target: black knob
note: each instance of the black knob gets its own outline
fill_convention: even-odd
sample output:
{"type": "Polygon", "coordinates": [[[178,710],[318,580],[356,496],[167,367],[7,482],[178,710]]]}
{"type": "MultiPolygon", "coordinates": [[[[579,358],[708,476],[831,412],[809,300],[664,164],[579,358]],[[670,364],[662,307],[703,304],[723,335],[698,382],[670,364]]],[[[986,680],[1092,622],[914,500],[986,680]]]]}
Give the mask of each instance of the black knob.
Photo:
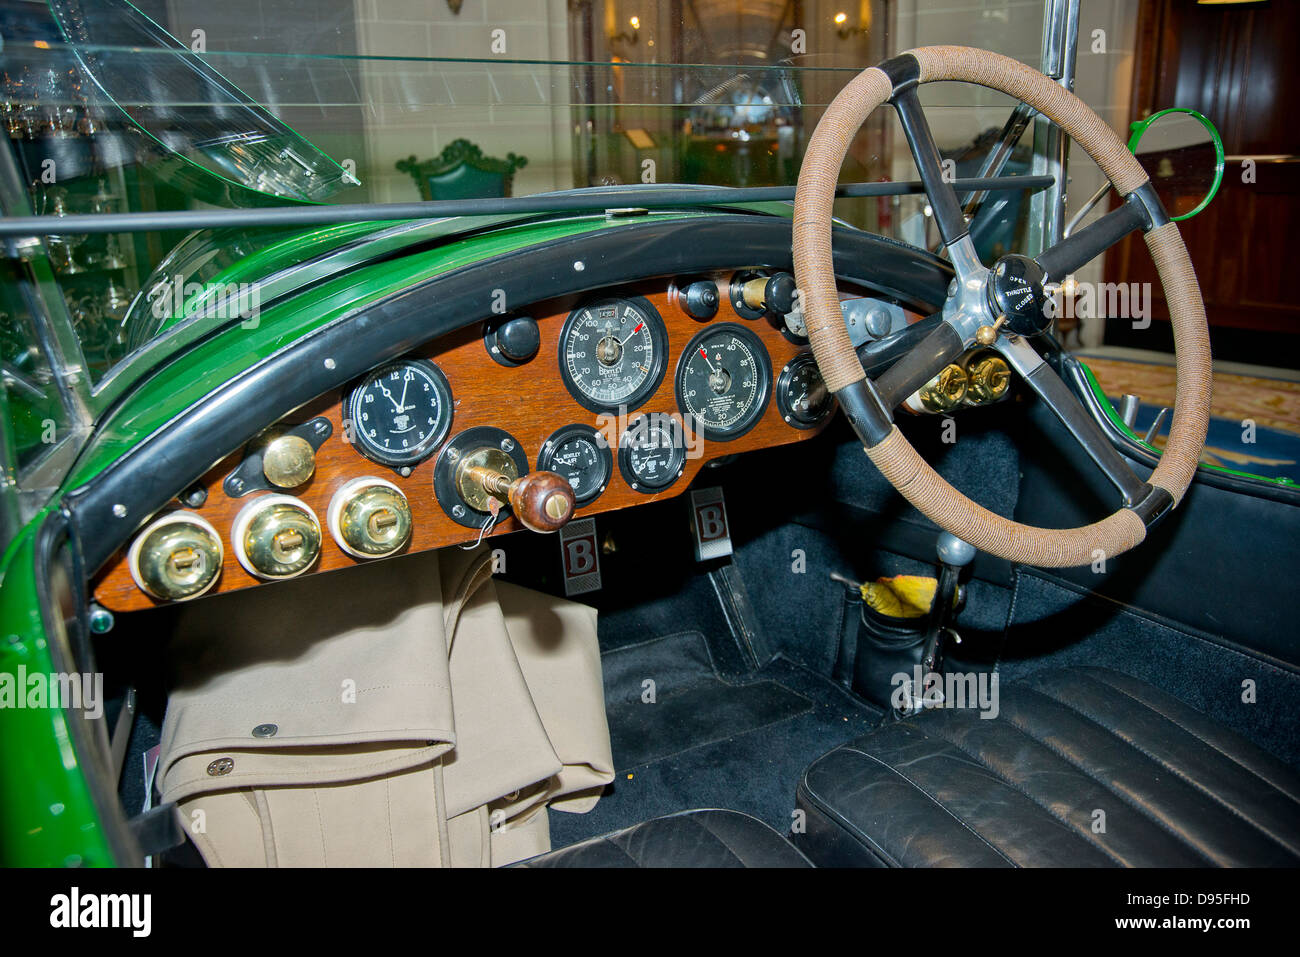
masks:
{"type": "Polygon", "coordinates": [[[514,316],[489,323],[483,339],[490,355],[502,365],[513,366],[527,362],[536,355],[540,347],[540,331],[535,320],[527,316],[514,316]]]}
{"type": "Polygon", "coordinates": [[[679,301],[684,312],[698,320],[705,320],[710,319],[717,314],[720,303],[720,299],[716,285],[713,281],[701,280],[692,283],[682,290],[679,296],[679,301]]]}
{"type": "Polygon", "coordinates": [[[781,314],[789,313],[794,307],[796,285],[794,277],[788,273],[780,272],[769,278],[764,288],[764,300],[768,311],[781,314]]]}

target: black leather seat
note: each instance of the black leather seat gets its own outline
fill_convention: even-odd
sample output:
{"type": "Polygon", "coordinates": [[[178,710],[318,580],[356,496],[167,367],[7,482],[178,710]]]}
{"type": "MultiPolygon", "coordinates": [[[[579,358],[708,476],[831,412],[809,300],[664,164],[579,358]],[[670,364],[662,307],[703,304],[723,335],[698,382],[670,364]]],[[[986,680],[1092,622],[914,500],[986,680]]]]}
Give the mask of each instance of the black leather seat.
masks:
{"type": "Polygon", "coordinates": [[[515,866],[528,867],[657,868],[719,867],[810,867],[808,860],[776,831],[757,819],[740,812],[710,809],[687,811],[650,820],[627,829],[592,839],[524,861],[515,866]]]}
{"type": "Polygon", "coordinates": [[[936,709],[882,728],[822,756],[805,771],[797,790],[797,804],[807,813],[805,833],[795,835],[796,843],[816,865],[935,866],[1295,866],[1300,863],[1300,776],[1287,765],[1169,695],[1137,679],[1098,667],[1043,671],[1000,689],[1000,714],[985,720],[973,709],[936,709]]]}

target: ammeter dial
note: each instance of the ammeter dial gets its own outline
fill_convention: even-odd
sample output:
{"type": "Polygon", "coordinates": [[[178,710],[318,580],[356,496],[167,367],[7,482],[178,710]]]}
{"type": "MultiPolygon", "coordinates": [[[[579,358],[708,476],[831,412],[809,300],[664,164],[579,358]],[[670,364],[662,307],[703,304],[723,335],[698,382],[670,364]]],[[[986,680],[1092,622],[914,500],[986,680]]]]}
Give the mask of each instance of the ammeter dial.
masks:
{"type": "Polygon", "coordinates": [[[671,416],[661,413],[639,417],[630,423],[621,440],[618,460],[622,476],[635,491],[651,494],[671,485],[682,473],[686,458],[685,437],[680,424],[671,416]]]}
{"type": "Polygon", "coordinates": [[[722,323],[711,326],[693,338],[678,362],[676,378],[677,401],[682,412],[693,417],[695,429],[711,440],[732,440],[748,432],[761,418],[770,397],[772,376],[770,360],[761,340],[750,330],[735,323],[722,323]]]}
{"type": "Polygon", "coordinates": [[[778,407],[784,420],[793,427],[801,429],[811,429],[821,423],[833,408],[834,398],[827,388],[812,353],[801,353],[789,362],[781,372],[776,387],[776,395],[778,407]]]}
{"type": "Polygon", "coordinates": [[[450,388],[444,375],[433,363],[423,360],[401,360],[369,373],[351,393],[346,401],[346,418],[352,422],[351,434],[358,449],[371,460],[396,468],[414,465],[430,455],[445,438],[451,426],[453,406],[450,388]]]}
{"type": "Polygon", "coordinates": [[[558,357],[565,385],[576,400],[588,410],[600,412],[636,409],[652,396],[662,381],[666,364],[667,332],[661,316],[644,298],[612,299],[594,301],[575,310],[567,319],[560,336],[558,357]]]}
{"type": "Polygon", "coordinates": [[[603,434],[590,426],[575,424],[557,430],[544,443],[538,457],[538,471],[551,471],[566,479],[572,487],[577,505],[585,504],[597,498],[605,489],[613,473],[613,458],[611,450],[603,434]]]}

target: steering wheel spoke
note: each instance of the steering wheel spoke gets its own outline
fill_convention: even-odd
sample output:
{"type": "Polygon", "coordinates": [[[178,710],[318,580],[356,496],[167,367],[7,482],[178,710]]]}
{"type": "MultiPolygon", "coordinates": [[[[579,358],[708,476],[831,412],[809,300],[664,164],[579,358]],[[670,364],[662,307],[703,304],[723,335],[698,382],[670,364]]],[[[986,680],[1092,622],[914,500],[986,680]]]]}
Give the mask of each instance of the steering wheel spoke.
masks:
{"type": "Polygon", "coordinates": [[[924,187],[935,221],[944,244],[949,250],[959,281],[963,280],[973,271],[982,267],[969,236],[968,226],[953,184],[944,173],[942,159],[917,93],[917,88],[912,86],[896,94],[893,102],[913,159],[924,187]]]}
{"type": "Polygon", "coordinates": [[[874,382],[876,392],[884,406],[891,411],[942,371],[944,367],[953,362],[962,355],[967,346],[962,336],[950,323],[943,321],[879,376],[874,382]]]}
{"type": "Polygon", "coordinates": [[[1125,507],[1131,507],[1147,498],[1152,489],[1131,467],[1110,442],[1096,421],[1052,368],[1025,339],[1017,336],[1006,336],[999,339],[995,347],[1066,428],[1075,441],[1120,493],[1125,507]]]}
{"type": "Polygon", "coordinates": [[[1131,196],[1125,203],[1046,250],[1037,257],[1038,264],[1051,281],[1059,282],[1106,251],[1132,232],[1150,228],[1151,222],[1147,209],[1136,197],[1131,196]]]}

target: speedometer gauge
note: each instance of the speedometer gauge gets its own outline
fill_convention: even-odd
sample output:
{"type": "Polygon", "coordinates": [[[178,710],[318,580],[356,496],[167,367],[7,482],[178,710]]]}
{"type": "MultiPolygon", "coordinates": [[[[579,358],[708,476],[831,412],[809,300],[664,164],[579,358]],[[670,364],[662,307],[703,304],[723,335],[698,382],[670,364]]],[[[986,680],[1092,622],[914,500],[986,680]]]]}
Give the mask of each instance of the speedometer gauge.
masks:
{"type": "Polygon", "coordinates": [[[771,391],[772,372],[768,354],[760,339],[751,330],[734,323],[720,323],[710,327],[693,338],[679,360],[676,377],[677,402],[682,412],[694,418],[694,428],[710,440],[732,440],[748,432],[760,419],[767,406],[771,391]]]}
{"type": "Polygon", "coordinates": [[[401,360],[367,374],[347,398],[346,417],[352,424],[351,434],[358,449],[371,460],[399,469],[412,466],[430,455],[445,438],[451,426],[453,406],[450,388],[444,375],[433,363],[423,360],[401,360]]]}
{"type": "Polygon", "coordinates": [[[597,412],[635,410],[654,394],[664,376],[667,335],[663,320],[653,306],[644,298],[612,299],[594,301],[577,309],[567,319],[560,336],[559,359],[564,383],[576,401],[589,410],[597,412]]]}

